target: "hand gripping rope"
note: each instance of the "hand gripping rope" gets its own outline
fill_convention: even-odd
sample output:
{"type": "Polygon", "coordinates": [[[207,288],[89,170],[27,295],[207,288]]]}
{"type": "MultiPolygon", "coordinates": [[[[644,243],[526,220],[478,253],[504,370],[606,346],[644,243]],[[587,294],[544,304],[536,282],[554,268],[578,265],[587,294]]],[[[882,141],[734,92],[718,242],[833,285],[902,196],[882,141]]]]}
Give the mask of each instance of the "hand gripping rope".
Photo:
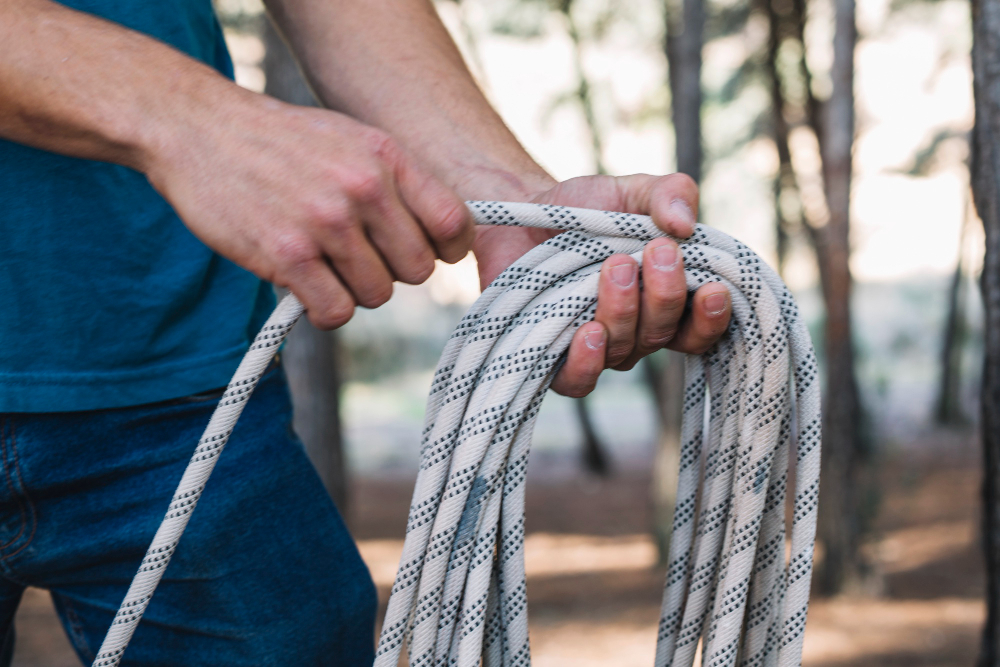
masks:
{"type": "MultiPolygon", "coordinates": [[[[412,667],[518,667],[530,665],[524,561],[524,478],[533,425],[544,396],[577,328],[594,317],[600,264],[613,253],[626,253],[641,261],[644,243],[663,234],[646,216],[520,203],[468,202],[478,224],[555,228],[565,232],[532,250],[501,274],[486,290],[457,327],[443,353],[430,389],[418,474],[401,561],[377,649],[376,667],[396,667],[405,641],[412,667]]],[[[687,357],[678,492],[657,645],[656,666],[690,667],[701,644],[704,666],[799,666],[807,611],[816,519],[820,458],[820,399],[815,355],[795,302],[778,276],[743,244],[716,230],[699,225],[691,238],[680,242],[689,290],[715,280],[729,287],[734,308],[728,334],[707,354],[687,357]],[[795,483],[790,555],[786,563],[786,486],[792,469],[795,483]]],[[[166,567],[216,461],[253,388],[303,308],[291,294],[281,302],[251,346],[217,407],[93,664],[97,667],[117,665],[166,567]]]]}

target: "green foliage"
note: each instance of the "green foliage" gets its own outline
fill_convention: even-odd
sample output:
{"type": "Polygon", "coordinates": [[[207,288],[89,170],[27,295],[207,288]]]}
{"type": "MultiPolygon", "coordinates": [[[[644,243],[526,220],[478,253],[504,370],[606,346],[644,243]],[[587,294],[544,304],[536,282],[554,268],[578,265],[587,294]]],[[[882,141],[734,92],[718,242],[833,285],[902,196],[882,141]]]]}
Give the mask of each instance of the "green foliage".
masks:
{"type": "Polygon", "coordinates": [[[912,7],[916,7],[939,4],[945,0],[892,0],[889,11],[894,13],[908,9],[912,7]]]}
{"type": "Polygon", "coordinates": [[[731,36],[740,32],[744,29],[753,10],[750,2],[739,2],[728,6],[717,3],[707,3],[707,11],[704,35],[704,39],[706,44],[714,40],[731,36]]]}
{"type": "Polygon", "coordinates": [[[969,139],[969,132],[948,128],[938,130],[931,138],[917,149],[912,160],[908,166],[898,170],[899,173],[917,177],[925,177],[933,174],[938,165],[940,156],[945,146],[956,139],[968,143],[969,139]]]}
{"type": "Polygon", "coordinates": [[[553,8],[553,3],[549,0],[498,0],[488,4],[491,31],[498,34],[523,38],[537,38],[545,35],[547,19],[553,8]]]}
{"type": "Polygon", "coordinates": [[[759,54],[754,54],[749,58],[744,60],[738,68],[733,71],[721,88],[706,95],[706,99],[716,104],[725,105],[733,103],[748,87],[766,85],[766,64],[759,54]]]}

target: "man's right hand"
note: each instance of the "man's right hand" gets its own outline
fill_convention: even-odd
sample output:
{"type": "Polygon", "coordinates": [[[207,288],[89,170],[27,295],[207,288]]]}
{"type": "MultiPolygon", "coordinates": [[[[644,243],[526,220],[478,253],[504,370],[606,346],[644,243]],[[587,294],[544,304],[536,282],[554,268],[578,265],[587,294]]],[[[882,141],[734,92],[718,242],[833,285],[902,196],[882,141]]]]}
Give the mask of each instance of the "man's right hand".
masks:
{"type": "Polygon", "coordinates": [[[467,209],[454,193],[420,167],[385,133],[334,111],[295,107],[242,89],[207,66],[147,36],[49,0],[0,1],[0,137],[71,156],[120,163],[142,171],[198,237],[216,251],[260,276],[292,290],[305,304],[311,322],[328,329],[348,321],[356,305],[375,307],[389,299],[393,280],[420,283],[432,273],[434,257],[456,262],[469,251],[475,234],[467,209]]]}
{"type": "Polygon", "coordinates": [[[293,106],[240,90],[237,100],[204,126],[186,126],[153,150],[145,170],[152,184],[172,205],[193,233],[216,251],[259,276],[291,290],[303,301],[312,324],[321,328],[336,328],[349,320],[356,305],[374,308],[390,299],[394,279],[411,284],[423,283],[433,271],[435,257],[452,263],[466,256],[474,238],[473,223],[461,199],[421,167],[385,133],[333,111],[293,106]]]}

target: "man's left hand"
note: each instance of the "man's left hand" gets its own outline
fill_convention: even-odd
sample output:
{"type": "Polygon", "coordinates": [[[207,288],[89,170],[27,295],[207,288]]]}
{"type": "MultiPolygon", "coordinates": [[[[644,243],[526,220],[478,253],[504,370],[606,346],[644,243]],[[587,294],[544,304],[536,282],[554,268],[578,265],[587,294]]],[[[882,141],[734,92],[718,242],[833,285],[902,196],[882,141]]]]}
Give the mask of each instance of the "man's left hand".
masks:
{"type": "MultiPolygon", "coordinates": [[[[592,391],[603,368],[630,369],[644,356],[664,347],[696,355],[707,351],[727,329],[731,313],[731,300],[727,289],[720,283],[707,283],[694,293],[688,314],[684,312],[688,296],[680,250],[673,240],[664,238],[651,241],[644,250],[642,267],[629,255],[614,254],[602,264],[595,320],[580,327],[570,345],[567,360],[553,382],[552,389],[567,396],[581,397],[592,391]],[[641,269],[643,289],[638,288],[641,269]]],[[[698,189],[692,179],[680,173],[661,177],[639,174],[625,177],[595,176],[570,179],[532,197],[531,202],[651,215],[656,225],[675,238],[686,238],[693,233],[698,207],[698,189]]],[[[482,286],[489,284],[500,272],[533,247],[558,233],[542,229],[480,227],[475,247],[482,286]]]]}

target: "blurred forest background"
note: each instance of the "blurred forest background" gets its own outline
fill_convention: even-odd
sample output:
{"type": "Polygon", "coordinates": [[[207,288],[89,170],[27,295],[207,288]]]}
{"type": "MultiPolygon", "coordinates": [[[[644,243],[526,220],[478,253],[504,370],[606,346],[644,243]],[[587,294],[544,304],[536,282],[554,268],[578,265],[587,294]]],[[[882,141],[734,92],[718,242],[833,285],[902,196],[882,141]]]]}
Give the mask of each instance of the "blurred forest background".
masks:
{"type": "MultiPolygon", "coordinates": [[[[985,316],[978,286],[985,239],[970,190],[970,140],[974,122],[971,7],[965,0],[690,0],[440,0],[436,5],[483,89],[529,152],[559,180],[589,173],[688,172],[701,186],[701,221],[742,239],[782,272],[809,322],[826,377],[825,453],[817,574],[805,648],[805,665],[973,665],[978,657],[986,612],[980,499],[983,459],[978,431],[985,316]]],[[[534,665],[652,665],[662,578],[659,555],[668,541],[679,399],[677,359],[663,351],[630,373],[607,373],[585,403],[549,394],[537,425],[529,474],[527,551],[534,665]]],[[[441,265],[425,286],[398,286],[389,305],[360,313],[337,334],[320,334],[300,324],[285,356],[298,409],[295,422],[329,488],[345,513],[385,601],[401,548],[427,389],[443,341],[479,292],[473,257],[453,266],[441,265]]],[[[217,0],[241,85],[306,105],[312,100],[258,0],[217,0]]],[[[45,594],[31,590],[19,615],[17,666],[58,667],[80,664],[59,634],[45,594]]]]}

